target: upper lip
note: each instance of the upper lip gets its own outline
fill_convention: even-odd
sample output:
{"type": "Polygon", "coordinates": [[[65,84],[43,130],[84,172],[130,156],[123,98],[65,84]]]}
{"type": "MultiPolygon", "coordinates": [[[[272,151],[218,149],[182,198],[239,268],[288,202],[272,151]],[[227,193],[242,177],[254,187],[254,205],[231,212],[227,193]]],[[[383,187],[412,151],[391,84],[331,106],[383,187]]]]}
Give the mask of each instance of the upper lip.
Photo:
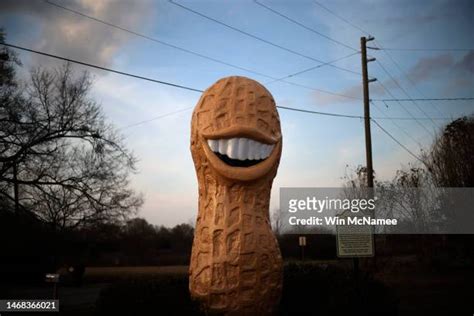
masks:
{"type": "Polygon", "coordinates": [[[247,138],[265,144],[269,145],[273,145],[278,142],[279,138],[270,136],[256,129],[251,127],[239,126],[234,126],[227,128],[223,129],[217,132],[208,133],[203,131],[202,136],[206,139],[217,140],[221,139],[240,138],[247,138]]]}

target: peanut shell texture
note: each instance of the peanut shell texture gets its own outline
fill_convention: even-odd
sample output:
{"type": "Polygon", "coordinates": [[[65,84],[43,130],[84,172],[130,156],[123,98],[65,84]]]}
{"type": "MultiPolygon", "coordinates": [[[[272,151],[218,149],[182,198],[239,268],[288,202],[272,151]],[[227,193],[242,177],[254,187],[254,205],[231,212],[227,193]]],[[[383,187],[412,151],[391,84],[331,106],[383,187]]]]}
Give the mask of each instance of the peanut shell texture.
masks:
{"type": "Polygon", "coordinates": [[[282,260],[277,240],[272,232],[269,215],[269,199],[273,180],[276,175],[282,150],[282,139],[280,121],[274,99],[267,89],[257,82],[248,78],[233,76],[219,80],[204,92],[194,110],[191,125],[191,151],[197,176],[199,191],[198,213],[189,271],[189,287],[192,298],[199,301],[207,314],[240,315],[271,314],[275,312],[280,299],[282,287],[282,260]]]}

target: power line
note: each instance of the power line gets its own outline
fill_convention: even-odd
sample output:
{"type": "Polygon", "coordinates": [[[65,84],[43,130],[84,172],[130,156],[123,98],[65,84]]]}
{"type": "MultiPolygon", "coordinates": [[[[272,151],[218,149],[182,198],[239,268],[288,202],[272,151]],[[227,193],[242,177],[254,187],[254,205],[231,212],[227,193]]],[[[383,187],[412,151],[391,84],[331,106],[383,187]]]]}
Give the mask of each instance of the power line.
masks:
{"type": "Polygon", "coordinates": [[[277,106],[277,108],[279,108],[287,110],[299,112],[313,114],[319,115],[336,117],[351,118],[361,119],[363,118],[362,116],[354,115],[350,115],[334,113],[323,112],[308,110],[295,108],[282,106],[277,106]]]}
{"type": "MultiPolygon", "coordinates": [[[[385,55],[389,57],[389,58],[395,65],[398,69],[407,79],[419,94],[424,98],[426,98],[426,97],[418,88],[416,84],[408,75],[403,69],[395,60],[389,52],[384,50],[385,55]]],[[[431,103],[430,104],[433,108],[437,110],[437,111],[440,115],[444,115],[442,113],[435,104],[431,103]]],[[[377,46],[382,47],[378,42],[377,40],[376,42],[377,46]]]]}
{"type": "Polygon", "coordinates": [[[389,48],[385,47],[383,48],[379,48],[379,50],[392,51],[474,51],[474,48],[389,48]]]}
{"type": "Polygon", "coordinates": [[[362,100],[361,98],[353,96],[343,94],[335,92],[312,87],[297,83],[285,80],[281,80],[275,79],[275,81],[281,81],[291,85],[310,90],[320,92],[327,94],[341,97],[349,99],[358,100],[362,100]]]}
{"type": "MultiPolygon", "coordinates": [[[[24,47],[4,42],[0,44],[9,47],[57,59],[78,64],[89,67],[122,75],[153,82],[161,84],[198,92],[204,92],[202,90],[181,85],[134,74],[116,70],[109,68],[64,57],[27,48],[24,47]]],[[[307,86],[292,82],[285,81],[280,78],[275,80],[280,80],[289,84],[307,89],[323,92],[325,93],[352,99],[361,100],[360,98],[337,93],[307,86]]],[[[463,97],[461,98],[440,98],[420,99],[413,99],[418,101],[431,101],[446,100],[451,101],[470,100],[474,100],[474,97],[463,97]]],[[[393,101],[397,102],[404,101],[411,101],[412,99],[396,99],[391,93],[392,99],[372,99],[372,101],[389,102],[393,101]]],[[[443,118],[434,118],[437,119],[445,119],[443,118]]]]}
{"type": "Polygon", "coordinates": [[[111,23],[69,8],[63,6],[48,0],[44,0],[44,2],[51,5],[70,12],[120,30],[146,39],[172,48],[221,64],[237,69],[241,70],[271,79],[270,83],[281,81],[294,86],[319,92],[342,97],[352,99],[360,100],[360,98],[346,95],[322,89],[311,87],[296,83],[284,80],[284,79],[298,75],[317,68],[330,65],[333,63],[352,56],[352,54],[328,62],[324,62],[318,65],[302,71],[284,77],[278,78],[253,70],[236,65],[211,57],[186,49],[143,34],[133,31],[111,23]]]}
{"type": "Polygon", "coordinates": [[[82,65],[89,67],[111,72],[122,75],[144,80],[161,84],[183,89],[193,91],[200,92],[204,91],[197,89],[177,84],[163,81],[129,73],[116,70],[84,62],[79,61],[64,57],[43,52],[22,47],[4,42],[0,44],[2,45],[14,48],[21,50],[30,52],[49,57],[65,61],[82,65]]]}
{"type": "MultiPolygon", "coordinates": [[[[74,63],[93,68],[114,73],[120,75],[127,76],[152,82],[192,91],[199,92],[204,92],[204,90],[189,87],[177,84],[164,81],[142,76],[116,70],[109,68],[88,63],[68,58],[39,51],[15,45],[4,42],[0,43],[0,44],[9,47],[33,53],[69,62],[74,63]]],[[[305,88],[330,94],[348,98],[359,99],[354,97],[344,95],[306,86],[291,82],[285,81],[286,82],[293,85],[305,88]]]]}
{"type": "MultiPolygon", "coordinates": [[[[416,140],[413,136],[404,129],[399,126],[394,119],[390,119],[393,125],[395,126],[401,131],[408,137],[414,141],[420,148],[422,147],[421,143],[416,140]]],[[[371,104],[383,115],[387,118],[387,117],[384,113],[381,108],[377,106],[378,105],[371,101],[371,104]]]]}
{"type": "Polygon", "coordinates": [[[314,29],[304,24],[299,22],[280,12],[256,0],[253,1],[258,5],[275,14],[297,25],[318,35],[332,42],[340,45],[344,47],[352,50],[358,52],[358,50],[357,49],[342,42],[333,38],[314,29]]]}
{"type": "Polygon", "coordinates": [[[367,35],[370,35],[370,33],[364,30],[360,27],[346,19],[320,3],[319,2],[314,0],[313,2],[331,14],[344,22],[349,25],[367,35]]]}
{"type": "Polygon", "coordinates": [[[128,125],[124,126],[120,128],[122,130],[127,129],[133,127],[151,122],[165,117],[180,113],[185,112],[189,110],[193,109],[193,107],[188,107],[182,109],[170,112],[157,116],[151,118],[146,120],[141,121],[128,125]]]}
{"type": "MultiPolygon", "coordinates": [[[[223,26],[237,32],[272,46],[293,54],[319,63],[324,64],[325,62],[321,60],[315,58],[298,52],[292,49],[275,43],[258,36],[242,30],[238,28],[211,17],[190,8],[174,1],[173,0],[169,0],[170,3],[178,7],[201,17],[223,26]]],[[[361,75],[358,72],[345,68],[330,64],[327,64],[328,66],[347,72],[358,75],[361,75]]]]}
{"type": "MultiPolygon", "coordinates": [[[[185,89],[201,92],[204,92],[198,89],[190,88],[172,83],[162,81],[154,79],[132,74],[119,71],[113,69],[100,66],[88,63],[75,60],[68,58],[39,51],[11,44],[5,43],[0,43],[2,45],[8,46],[14,48],[50,57],[90,67],[102,70],[113,72],[119,74],[146,80],[164,84],[167,85],[177,87],[181,87],[185,89]]],[[[306,89],[328,94],[342,97],[351,99],[355,99],[359,100],[360,98],[355,97],[342,94],[322,89],[311,87],[296,83],[284,80],[281,81],[291,85],[306,89]]],[[[270,78],[276,80],[277,78],[267,76],[270,78]]]]}
{"type": "MultiPolygon", "coordinates": [[[[356,29],[370,36],[370,33],[369,33],[357,25],[353,23],[326,7],[320,3],[314,0],[316,4],[344,22],[356,29]]],[[[370,118],[379,128],[393,140],[401,147],[417,160],[425,164],[419,157],[412,152],[392,135],[379,124],[374,118],[370,118]]],[[[386,92],[390,94],[392,93],[379,81],[378,81],[386,92]]],[[[410,115],[414,119],[416,118],[406,109],[405,109],[410,115]]],[[[422,124],[417,121],[424,129],[426,129],[422,124]]],[[[397,101],[401,105],[400,101],[394,99],[393,101],[397,101]]],[[[385,103],[386,100],[381,100],[385,103]]],[[[416,140],[414,141],[419,144],[416,140]]],[[[393,124],[395,122],[392,120],[393,124]]],[[[393,99],[393,94],[392,97],[393,99]]]]}
{"type": "MultiPolygon", "coordinates": [[[[401,102],[397,101],[401,108],[405,110],[418,124],[419,125],[431,136],[431,134],[429,130],[422,124],[421,124],[419,119],[416,119],[413,115],[401,102]]],[[[381,81],[377,81],[387,93],[388,94],[394,99],[395,99],[394,95],[391,92],[381,81]]]]}
{"type": "MultiPolygon", "coordinates": [[[[383,50],[396,65],[398,64],[395,61],[389,54],[387,51],[393,50],[396,51],[473,51],[474,49],[456,48],[389,48],[383,47],[379,44],[377,50],[383,50]]],[[[370,35],[370,33],[353,23],[347,19],[339,15],[330,9],[315,0],[313,2],[331,14],[347,24],[367,35],[370,35]]],[[[445,100],[449,99],[428,99],[417,89],[424,99],[411,99],[417,101],[428,101],[445,100]]],[[[463,98],[452,98],[448,100],[462,100],[463,98]]],[[[436,106],[434,106],[440,114],[442,114],[436,106]]],[[[464,98],[469,100],[474,98],[464,98]]],[[[411,81],[407,75],[406,77],[411,81]]],[[[400,68],[402,67],[396,66],[400,68]]]]}
{"type": "MultiPolygon", "coordinates": [[[[474,48],[395,48],[387,47],[381,48],[380,46],[379,50],[392,51],[474,51],[474,48]]],[[[323,5],[317,1],[313,0],[314,3],[322,8],[331,14],[347,24],[367,35],[371,35],[371,34],[357,25],[345,18],[337,14],[337,13],[323,5]]]]}
{"type": "MultiPolygon", "coordinates": [[[[313,0],[316,4],[330,13],[347,24],[360,31],[370,36],[370,34],[366,31],[357,25],[353,23],[347,19],[339,15],[335,12],[323,5],[317,1],[313,0]]],[[[428,133],[428,134],[432,134],[426,129],[427,128],[423,125],[417,120],[418,124],[424,128],[428,133]]],[[[386,70],[381,63],[377,61],[387,74],[391,77],[391,75],[386,70]]],[[[413,101],[418,108],[419,108],[422,113],[426,115],[426,113],[413,101]]],[[[393,77],[392,78],[403,91],[404,91],[402,87],[398,84],[393,77]]],[[[386,91],[389,92],[389,90],[384,86],[381,84],[386,91]]],[[[412,116],[410,112],[406,109],[405,110],[412,116]]],[[[435,122],[431,119],[431,120],[435,126],[435,122]]],[[[398,103],[404,108],[401,104],[400,102],[398,103]]],[[[410,97],[408,94],[406,96],[410,97]]]]}
{"type": "Polygon", "coordinates": [[[411,151],[399,141],[390,133],[381,126],[376,120],[372,118],[371,120],[386,134],[402,148],[412,156],[416,159],[424,164],[425,164],[425,162],[411,151]]]}
{"type": "MultiPolygon", "coordinates": [[[[392,80],[404,93],[413,103],[426,117],[430,118],[430,117],[415,101],[408,93],[399,83],[389,71],[383,66],[381,62],[377,60],[377,62],[379,65],[384,71],[392,80]]],[[[433,120],[432,122],[436,127],[436,125],[433,120]]]]}
{"type": "MultiPolygon", "coordinates": [[[[282,106],[276,106],[277,108],[285,110],[304,113],[318,115],[334,117],[342,118],[363,119],[363,116],[342,114],[338,113],[322,112],[290,107],[282,106]]],[[[151,122],[165,117],[184,112],[191,110],[194,107],[189,107],[175,111],[170,112],[154,117],[153,118],[128,125],[119,129],[127,129],[133,127],[151,122]]],[[[392,121],[394,124],[393,120],[412,120],[411,118],[403,117],[389,117],[386,116],[382,117],[372,117],[375,119],[383,120],[387,119],[392,121]]],[[[436,118],[442,120],[450,120],[450,118],[436,118]]],[[[417,142],[420,146],[421,148],[421,144],[417,142]]]]}
{"type": "Polygon", "coordinates": [[[474,97],[458,97],[454,98],[417,98],[405,99],[401,98],[383,99],[373,99],[373,101],[390,102],[404,102],[411,101],[409,102],[416,101],[428,101],[426,102],[435,101],[469,101],[474,100],[474,97]]]}
{"type": "MultiPolygon", "coordinates": [[[[55,55],[34,50],[11,44],[4,42],[0,44],[9,47],[57,59],[101,70],[110,72],[121,75],[152,82],[186,90],[203,93],[204,90],[181,85],[168,82],[121,71],[75,60],[55,55]]],[[[337,117],[341,117],[362,119],[362,116],[341,114],[337,113],[321,112],[282,106],[277,106],[277,108],[294,111],[337,117]]],[[[151,121],[173,114],[180,113],[192,108],[187,108],[168,113],[143,121],[122,127],[124,129],[151,121]]],[[[415,119],[425,119],[423,118],[419,118],[411,117],[413,118],[401,117],[379,117],[377,119],[409,120],[415,119]]],[[[451,118],[436,118],[434,119],[448,120],[451,118]]]]}
{"type": "MultiPolygon", "coordinates": [[[[287,81],[281,78],[277,78],[254,70],[229,63],[225,61],[214,58],[191,50],[174,45],[152,37],[133,31],[111,23],[69,8],[50,1],[48,0],[44,0],[44,2],[51,5],[56,7],[103,24],[123,31],[146,39],[169,47],[175,49],[200,57],[214,62],[261,76],[272,80],[285,82],[286,83],[303,88],[333,95],[336,95],[348,98],[353,98],[353,97],[340,94],[334,92],[328,91],[321,89],[309,87],[287,81]]],[[[317,68],[329,65],[347,57],[345,55],[344,57],[328,62],[318,65],[317,68]]]]}
{"type": "MultiPolygon", "coordinates": [[[[408,93],[398,82],[392,75],[382,64],[379,60],[376,60],[377,63],[383,70],[392,80],[413,103],[427,118],[431,118],[430,117],[411,97],[408,93]]],[[[431,120],[433,125],[436,127],[435,121],[431,120]]]]}
{"type": "MultiPolygon", "coordinates": [[[[339,113],[323,112],[303,109],[291,107],[281,106],[277,106],[277,108],[293,111],[311,114],[327,116],[336,117],[347,118],[360,119],[364,119],[364,116],[358,115],[352,115],[339,113]]],[[[390,117],[385,116],[381,117],[372,117],[373,119],[384,120],[400,120],[405,121],[409,120],[410,121],[416,119],[427,119],[425,118],[420,118],[398,117],[390,117]]],[[[437,118],[435,119],[444,120],[451,120],[451,118],[448,118],[444,117],[442,118],[437,118]]]]}
{"type": "Polygon", "coordinates": [[[334,63],[339,61],[353,56],[359,54],[358,50],[357,52],[353,53],[328,62],[326,63],[317,65],[288,75],[268,82],[265,84],[269,84],[280,81],[284,81],[284,79],[290,78],[307,72],[311,71],[315,69],[320,68],[328,64],[334,63]]]}
{"type": "MultiPolygon", "coordinates": [[[[344,118],[363,119],[363,116],[334,113],[315,111],[283,106],[276,106],[277,108],[290,111],[305,113],[318,115],[335,117],[344,118]]],[[[120,128],[121,130],[126,129],[144,124],[166,117],[191,110],[194,107],[189,107],[175,111],[170,112],[151,118],[147,120],[140,121],[120,128]]],[[[403,117],[389,117],[385,116],[383,117],[374,117],[374,119],[382,119],[382,120],[386,119],[391,120],[395,124],[394,120],[412,120],[411,118],[403,117]]],[[[450,120],[450,118],[436,118],[442,120],[450,120]]],[[[415,140],[419,145],[421,148],[421,144],[415,140]]],[[[408,134],[410,137],[412,136],[408,134]]]]}
{"type": "Polygon", "coordinates": [[[215,58],[184,48],[174,45],[150,36],[125,28],[83,13],[55,3],[48,0],[43,1],[48,4],[56,7],[73,13],[100,23],[134,35],[169,47],[187,53],[218,63],[224,65],[258,75],[264,77],[271,79],[275,79],[275,78],[251,69],[232,64],[222,60],[215,58]]]}
{"type": "MultiPolygon", "coordinates": [[[[391,48],[383,47],[379,44],[378,50],[383,50],[402,72],[404,71],[401,68],[390,55],[387,51],[473,51],[474,49],[466,48],[391,48]]],[[[400,99],[394,99],[389,101],[448,101],[453,101],[474,100],[474,98],[470,97],[464,98],[427,98],[417,89],[424,98],[400,99]]],[[[339,15],[330,9],[315,0],[313,2],[334,16],[356,29],[366,34],[367,35],[371,34],[357,25],[353,23],[347,19],[339,15]]],[[[437,109],[440,114],[442,114],[440,110],[435,106],[433,108],[437,109]]],[[[408,80],[412,82],[410,78],[405,74],[408,80]]],[[[389,100],[384,99],[378,101],[387,101],[389,100]]],[[[414,83],[412,84],[416,87],[414,83]]]]}

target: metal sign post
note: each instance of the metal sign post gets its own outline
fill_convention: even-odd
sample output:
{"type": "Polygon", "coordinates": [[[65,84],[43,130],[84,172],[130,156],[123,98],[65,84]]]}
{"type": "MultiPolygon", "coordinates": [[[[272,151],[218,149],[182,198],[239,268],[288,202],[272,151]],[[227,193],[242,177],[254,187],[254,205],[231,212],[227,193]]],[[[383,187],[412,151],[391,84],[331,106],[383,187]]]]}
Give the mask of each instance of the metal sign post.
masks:
{"type": "Polygon", "coordinates": [[[58,274],[46,274],[45,277],[45,281],[48,283],[53,283],[53,299],[57,300],[58,298],[58,286],[60,275],[58,274]]]}
{"type": "MultiPolygon", "coordinates": [[[[337,225],[336,227],[337,235],[336,233],[337,247],[337,256],[340,258],[352,258],[353,264],[354,278],[356,283],[356,287],[358,290],[359,268],[359,257],[374,257],[375,253],[373,230],[371,226],[361,225],[362,226],[354,225],[337,225]]],[[[338,217],[346,219],[351,216],[350,211],[345,211],[338,217]]]]}

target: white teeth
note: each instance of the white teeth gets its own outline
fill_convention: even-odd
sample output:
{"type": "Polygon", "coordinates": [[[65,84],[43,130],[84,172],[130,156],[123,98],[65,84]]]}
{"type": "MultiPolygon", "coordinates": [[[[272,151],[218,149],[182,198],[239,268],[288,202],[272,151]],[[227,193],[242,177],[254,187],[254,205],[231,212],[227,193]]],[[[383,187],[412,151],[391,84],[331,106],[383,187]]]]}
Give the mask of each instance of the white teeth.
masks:
{"type": "Polygon", "coordinates": [[[259,160],[266,159],[271,153],[275,145],[264,144],[254,140],[246,138],[232,138],[230,139],[220,139],[214,140],[208,139],[207,141],[210,149],[214,152],[222,154],[227,156],[232,159],[245,160],[259,160]]]}
{"type": "Polygon", "coordinates": [[[236,138],[231,138],[233,139],[229,139],[227,145],[227,156],[233,159],[236,159],[238,150],[239,140],[236,138]]]}
{"type": "Polygon", "coordinates": [[[262,149],[264,144],[263,144],[256,142],[256,147],[255,145],[256,150],[254,151],[254,155],[255,159],[260,159],[264,156],[263,155],[262,149]]]}
{"type": "Polygon", "coordinates": [[[265,145],[264,150],[265,156],[267,156],[268,157],[271,153],[273,149],[273,146],[271,145],[265,145]]]}
{"type": "Polygon", "coordinates": [[[219,144],[217,140],[213,140],[209,139],[208,142],[210,148],[213,152],[217,152],[219,149],[219,144]]]}
{"type": "Polygon", "coordinates": [[[248,139],[244,138],[239,138],[238,150],[237,159],[241,160],[245,160],[247,158],[249,150],[248,139]]]}
{"type": "Polygon", "coordinates": [[[256,159],[255,156],[257,144],[255,141],[249,139],[248,142],[248,153],[246,158],[250,160],[254,160],[256,159]]]}
{"type": "Polygon", "coordinates": [[[227,154],[227,139],[219,139],[221,140],[217,140],[219,144],[218,152],[224,155],[227,154]]]}

